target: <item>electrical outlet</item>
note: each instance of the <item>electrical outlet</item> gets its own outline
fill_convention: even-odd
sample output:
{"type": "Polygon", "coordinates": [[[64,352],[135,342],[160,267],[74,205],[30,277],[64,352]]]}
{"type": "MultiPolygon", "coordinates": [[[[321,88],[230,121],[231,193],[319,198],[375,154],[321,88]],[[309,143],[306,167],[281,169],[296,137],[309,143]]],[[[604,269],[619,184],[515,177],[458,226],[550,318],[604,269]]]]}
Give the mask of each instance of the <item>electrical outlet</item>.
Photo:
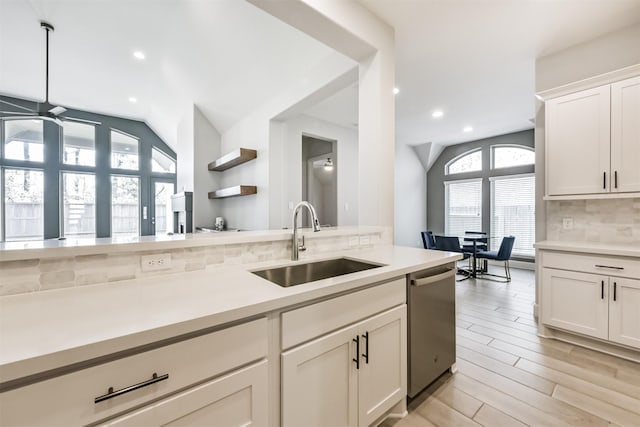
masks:
{"type": "Polygon", "coordinates": [[[572,230],[573,228],[573,218],[571,217],[567,217],[562,219],[562,228],[565,230],[572,230]]]}
{"type": "Polygon", "coordinates": [[[171,267],[171,254],[167,253],[163,254],[157,254],[151,255],[141,256],[141,270],[144,272],[163,270],[170,269],[171,267]]]}

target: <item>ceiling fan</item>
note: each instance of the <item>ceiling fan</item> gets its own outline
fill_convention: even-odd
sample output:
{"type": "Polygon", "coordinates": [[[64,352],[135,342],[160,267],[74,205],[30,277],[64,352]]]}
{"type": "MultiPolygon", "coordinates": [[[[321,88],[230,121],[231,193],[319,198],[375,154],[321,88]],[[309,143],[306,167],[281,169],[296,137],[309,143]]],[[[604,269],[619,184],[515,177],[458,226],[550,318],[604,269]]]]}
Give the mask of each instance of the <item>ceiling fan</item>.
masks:
{"type": "Polygon", "coordinates": [[[46,68],[45,77],[46,89],[44,102],[37,104],[36,111],[17,104],[2,100],[0,102],[24,111],[19,112],[13,111],[0,111],[1,114],[9,114],[10,116],[1,118],[8,119],[31,119],[35,118],[50,121],[62,127],[62,122],[58,116],[66,111],[66,108],[49,103],[49,33],[54,30],[53,25],[41,20],[40,25],[45,30],[46,38],[46,68]]]}

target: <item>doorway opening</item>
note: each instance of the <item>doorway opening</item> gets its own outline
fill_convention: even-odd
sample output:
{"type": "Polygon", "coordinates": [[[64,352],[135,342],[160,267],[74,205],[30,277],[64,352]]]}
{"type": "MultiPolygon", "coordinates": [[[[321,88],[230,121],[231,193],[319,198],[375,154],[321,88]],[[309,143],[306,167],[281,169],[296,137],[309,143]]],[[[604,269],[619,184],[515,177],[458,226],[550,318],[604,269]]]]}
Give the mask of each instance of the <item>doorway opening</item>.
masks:
{"type": "MultiPolygon", "coordinates": [[[[336,141],[314,136],[302,135],[302,199],[310,202],[315,207],[321,226],[337,226],[337,175],[338,165],[336,141]]],[[[303,210],[302,217],[302,223],[305,228],[311,225],[308,213],[303,210]]]]}

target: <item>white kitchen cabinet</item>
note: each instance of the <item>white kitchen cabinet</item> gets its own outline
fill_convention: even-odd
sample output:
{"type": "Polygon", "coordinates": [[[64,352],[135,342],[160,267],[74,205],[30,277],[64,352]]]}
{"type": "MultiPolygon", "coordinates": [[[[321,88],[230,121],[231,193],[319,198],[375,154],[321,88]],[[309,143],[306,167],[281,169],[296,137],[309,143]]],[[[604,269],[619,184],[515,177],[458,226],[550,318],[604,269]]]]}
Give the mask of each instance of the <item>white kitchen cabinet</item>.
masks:
{"type": "Polygon", "coordinates": [[[368,426],[406,396],[406,305],[402,305],[294,348],[282,354],[282,426],[368,426]]]}
{"type": "Polygon", "coordinates": [[[546,152],[546,195],[566,195],[604,193],[609,192],[610,148],[610,85],[605,86],[567,95],[547,101],[545,106],[546,152]]]}
{"type": "Polygon", "coordinates": [[[640,169],[637,165],[640,161],[640,76],[548,100],[545,106],[545,144],[546,196],[565,196],[626,193],[640,193],[640,169]]]}
{"type": "Polygon", "coordinates": [[[0,393],[0,426],[63,426],[92,424],[153,402],[251,363],[263,360],[267,355],[267,320],[265,317],[169,344],[160,343],[157,348],[86,368],[0,393]]]}
{"type": "Polygon", "coordinates": [[[223,377],[189,389],[171,397],[149,405],[122,417],[113,420],[102,425],[124,427],[155,426],[179,427],[213,425],[228,427],[253,426],[268,426],[267,362],[263,361],[249,367],[241,369],[223,377]]]}
{"type": "Polygon", "coordinates": [[[640,280],[612,277],[610,280],[610,303],[609,326],[609,340],[618,343],[634,347],[640,348],[640,280]]]}
{"type": "Polygon", "coordinates": [[[640,77],[635,77],[611,85],[611,168],[613,182],[611,188],[611,192],[640,192],[640,77]]]}
{"type": "Polygon", "coordinates": [[[541,250],[538,258],[541,265],[541,321],[543,325],[600,339],[612,343],[640,349],[640,263],[640,259],[631,257],[541,250]]]}
{"type": "Polygon", "coordinates": [[[543,268],[542,288],[542,322],[548,325],[594,337],[608,339],[608,320],[609,304],[608,300],[609,280],[607,276],[583,273],[574,271],[567,271],[550,268],[543,268]]]}

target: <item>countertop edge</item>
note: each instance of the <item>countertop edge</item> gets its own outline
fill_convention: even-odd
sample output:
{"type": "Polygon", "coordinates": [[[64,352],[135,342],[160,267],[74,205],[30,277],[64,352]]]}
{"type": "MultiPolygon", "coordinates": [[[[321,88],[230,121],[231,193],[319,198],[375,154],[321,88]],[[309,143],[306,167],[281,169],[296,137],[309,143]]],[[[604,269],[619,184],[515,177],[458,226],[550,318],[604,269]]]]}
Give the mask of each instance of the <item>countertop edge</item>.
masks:
{"type": "Polygon", "coordinates": [[[604,255],[640,258],[640,247],[631,245],[607,243],[568,241],[556,241],[547,240],[535,243],[534,247],[539,250],[550,250],[604,255]]]}

